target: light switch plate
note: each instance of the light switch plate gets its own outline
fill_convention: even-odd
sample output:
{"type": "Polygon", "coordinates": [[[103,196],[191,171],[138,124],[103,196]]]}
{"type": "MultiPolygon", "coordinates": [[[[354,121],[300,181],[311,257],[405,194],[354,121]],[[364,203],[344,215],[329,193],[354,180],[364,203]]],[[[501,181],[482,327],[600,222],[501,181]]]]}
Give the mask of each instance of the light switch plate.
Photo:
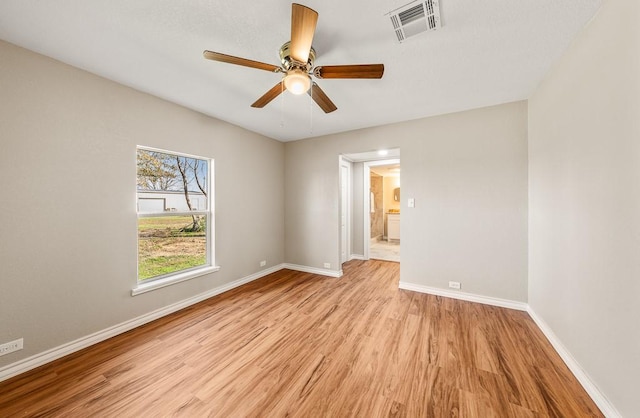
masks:
{"type": "Polygon", "coordinates": [[[410,208],[414,208],[415,206],[415,199],[413,198],[409,198],[408,201],[408,207],[410,208]]]}

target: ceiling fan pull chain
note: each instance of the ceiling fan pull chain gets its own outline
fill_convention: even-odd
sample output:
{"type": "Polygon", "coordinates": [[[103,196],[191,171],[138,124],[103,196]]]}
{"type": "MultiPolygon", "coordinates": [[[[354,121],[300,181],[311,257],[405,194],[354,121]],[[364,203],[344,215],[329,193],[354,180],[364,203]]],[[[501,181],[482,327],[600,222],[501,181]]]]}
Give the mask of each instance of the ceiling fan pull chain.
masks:
{"type": "Polygon", "coordinates": [[[313,87],[314,89],[313,84],[312,82],[310,87],[311,91],[311,94],[309,98],[310,122],[310,134],[313,134],[313,87]]]}

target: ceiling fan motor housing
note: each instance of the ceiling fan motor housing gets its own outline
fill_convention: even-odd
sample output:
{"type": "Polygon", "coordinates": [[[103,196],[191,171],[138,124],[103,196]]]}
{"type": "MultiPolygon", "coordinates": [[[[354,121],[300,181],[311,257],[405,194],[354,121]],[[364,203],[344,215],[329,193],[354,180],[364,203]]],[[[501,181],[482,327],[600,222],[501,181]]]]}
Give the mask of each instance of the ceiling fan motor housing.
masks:
{"type": "Polygon", "coordinates": [[[299,69],[309,73],[313,67],[316,56],[315,50],[312,46],[309,53],[309,58],[307,63],[301,63],[295,60],[291,56],[291,52],[290,48],[292,42],[288,41],[281,46],[279,53],[280,61],[284,69],[288,71],[294,69],[299,69]]]}

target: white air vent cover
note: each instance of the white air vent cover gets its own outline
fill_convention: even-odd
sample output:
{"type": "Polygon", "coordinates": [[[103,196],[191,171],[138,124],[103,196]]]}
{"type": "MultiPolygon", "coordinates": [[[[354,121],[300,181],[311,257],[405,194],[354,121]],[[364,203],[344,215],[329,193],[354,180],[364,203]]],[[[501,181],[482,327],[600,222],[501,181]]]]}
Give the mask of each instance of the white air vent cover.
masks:
{"type": "Polygon", "coordinates": [[[408,38],[424,32],[436,30],[441,27],[440,19],[439,0],[425,0],[427,1],[414,2],[392,11],[388,14],[399,42],[402,42],[408,38]]]}

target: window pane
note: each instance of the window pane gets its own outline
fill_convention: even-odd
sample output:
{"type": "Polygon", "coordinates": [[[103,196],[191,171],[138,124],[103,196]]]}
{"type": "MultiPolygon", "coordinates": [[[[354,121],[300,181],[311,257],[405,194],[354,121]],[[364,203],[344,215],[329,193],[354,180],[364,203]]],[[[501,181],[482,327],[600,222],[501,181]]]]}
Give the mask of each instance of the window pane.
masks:
{"type": "Polygon", "coordinates": [[[192,268],[205,265],[207,261],[206,240],[206,216],[159,216],[161,217],[138,218],[138,279],[143,280],[192,268]]]}
{"type": "Polygon", "coordinates": [[[207,160],[142,149],[137,149],[137,175],[138,213],[155,213],[169,211],[207,211],[208,179],[208,171],[209,165],[207,160]]]}

